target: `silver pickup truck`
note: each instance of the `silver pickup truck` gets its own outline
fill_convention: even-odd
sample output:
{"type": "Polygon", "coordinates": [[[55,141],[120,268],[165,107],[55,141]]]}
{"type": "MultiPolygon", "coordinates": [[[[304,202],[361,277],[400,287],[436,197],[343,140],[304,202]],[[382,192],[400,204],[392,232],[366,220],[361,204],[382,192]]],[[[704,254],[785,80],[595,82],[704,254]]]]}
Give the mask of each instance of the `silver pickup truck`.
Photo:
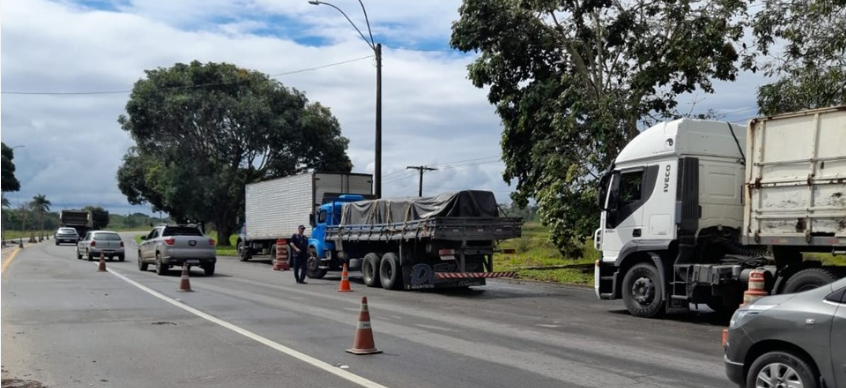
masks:
{"type": "Polygon", "coordinates": [[[146,271],[149,264],[154,264],[157,274],[162,275],[166,274],[172,266],[182,266],[185,262],[189,266],[200,266],[207,276],[214,275],[216,260],[215,240],[206,236],[195,226],[157,226],[147,235],[141,237],[142,241],[138,251],[138,266],[140,271],[146,271]]]}

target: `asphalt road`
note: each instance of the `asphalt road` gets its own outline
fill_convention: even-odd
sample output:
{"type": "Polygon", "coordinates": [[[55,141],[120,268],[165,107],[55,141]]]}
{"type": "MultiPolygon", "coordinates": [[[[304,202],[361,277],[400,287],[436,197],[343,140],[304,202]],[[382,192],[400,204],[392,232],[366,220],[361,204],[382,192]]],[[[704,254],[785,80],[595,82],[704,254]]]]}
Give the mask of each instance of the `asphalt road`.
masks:
{"type": "Polygon", "coordinates": [[[179,293],[180,271],[162,277],[137,269],[134,241],[127,237],[127,261],[107,263],[109,273],[97,272],[97,263],[77,260],[72,245],[54,246],[51,241],[21,249],[9,263],[11,252],[4,249],[2,283],[2,378],[29,380],[51,387],[357,387],[727,387],[719,338],[724,323],[707,314],[691,314],[660,320],[635,319],[626,313],[621,303],[596,300],[592,289],[492,280],[487,286],[448,292],[406,292],[367,288],[351,273],[353,293],[339,293],[337,275],[297,286],[291,272],[273,271],[269,262],[241,262],[233,258],[219,258],[215,276],[205,277],[200,269],[191,270],[191,293],[179,293]],[[375,343],[381,354],[356,357],[344,351],[352,346],[362,297],[367,295],[375,343]]]}

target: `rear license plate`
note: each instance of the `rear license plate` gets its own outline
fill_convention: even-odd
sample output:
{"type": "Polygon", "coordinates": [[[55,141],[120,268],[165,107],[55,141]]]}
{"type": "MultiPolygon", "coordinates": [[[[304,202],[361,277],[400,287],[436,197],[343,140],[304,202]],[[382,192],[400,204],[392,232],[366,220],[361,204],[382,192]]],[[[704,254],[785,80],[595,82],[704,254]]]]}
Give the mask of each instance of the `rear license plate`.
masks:
{"type": "Polygon", "coordinates": [[[199,264],[199,260],[188,260],[187,263],[190,264],[199,264]]]}

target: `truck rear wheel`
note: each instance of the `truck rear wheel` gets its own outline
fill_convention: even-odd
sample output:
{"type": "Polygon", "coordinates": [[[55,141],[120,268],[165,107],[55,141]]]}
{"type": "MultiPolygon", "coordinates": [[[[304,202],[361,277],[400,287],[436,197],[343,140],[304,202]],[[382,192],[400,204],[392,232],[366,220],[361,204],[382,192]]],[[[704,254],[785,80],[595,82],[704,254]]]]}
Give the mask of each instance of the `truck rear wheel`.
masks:
{"type": "Polygon", "coordinates": [[[400,264],[397,255],[391,252],[383,254],[383,256],[380,265],[380,273],[379,275],[381,284],[384,289],[398,289],[402,287],[402,273],[400,264]]]}
{"type": "Polygon", "coordinates": [[[381,267],[380,269],[381,259],[377,253],[369,253],[364,256],[361,270],[363,279],[366,286],[371,287],[376,287],[380,285],[380,276],[381,267]]]}
{"type": "Polygon", "coordinates": [[[652,318],[658,317],[662,315],[664,311],[663,288],[660,277],[656,269],[653,265],[646,263],[640,263],[631,268],[626,274],[623,280],[623,287],[622,291],[625,306],[632,315],[637,317],[652,318]]]}
{"type": "Polygon", "coordinates": [[[825,268],[807,268],[796,273],[787,280],[783,292],[784,294],[795,293],[814,289],[837,280],[837,275],[833,272],[825,268]]]}

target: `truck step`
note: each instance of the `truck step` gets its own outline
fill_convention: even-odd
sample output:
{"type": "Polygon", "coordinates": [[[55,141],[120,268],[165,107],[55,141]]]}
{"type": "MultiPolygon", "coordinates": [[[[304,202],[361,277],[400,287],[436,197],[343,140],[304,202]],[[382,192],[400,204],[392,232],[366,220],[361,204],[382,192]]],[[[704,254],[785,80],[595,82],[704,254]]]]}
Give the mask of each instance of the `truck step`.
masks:
{"type": "Polygon", "coordinates": [[[614,278],[614,276],[600,276],[600,280],[605,280],[612,281],[614,278]]]}
{"type": "Polygon", "coordinates": [[[689,298],[685,295],[671,295],[671,299],[676,300],[689,300],[689,298]]]}

